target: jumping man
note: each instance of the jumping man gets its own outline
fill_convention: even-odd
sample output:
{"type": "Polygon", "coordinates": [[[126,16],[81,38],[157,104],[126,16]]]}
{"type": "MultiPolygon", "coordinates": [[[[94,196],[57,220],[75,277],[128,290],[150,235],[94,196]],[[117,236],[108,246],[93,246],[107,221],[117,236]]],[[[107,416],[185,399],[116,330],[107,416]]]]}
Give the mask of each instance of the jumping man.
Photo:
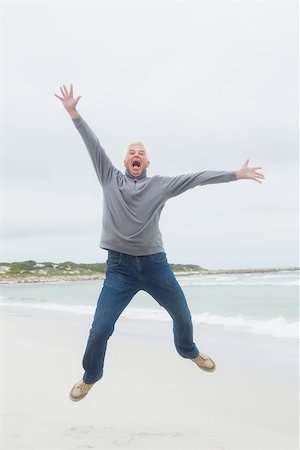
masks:
{"type": "Polygon", "coordinates": [[[70,394],[71,401],[78,401],[85,397],[94,384],[102,378],[107,341],[112,334],[117,319],[136,293],[141,290],[148,292],[170,315],[173,321],[174,343],[179,355],[194,362],[202,369],[208,372],[214,371],[216,366],[210,357],[200,352],[193,340],[193,329],[191,315],[184,294],[171,269],[164,250],[159,224],[160,215],[167,200],[197,186],[235,181],[241,179],[255,180],[260,183],[265,176],[257,171],[260,167],[249,168],[247,160],[238,171],[204,171],[172,177],[160,176],[147,177],[147,169],[150,165],[146,149],[142,143],[138,142],[129,145],[124,160],[125,170],[124,174],[113,165],[93,132],[77,111],[77,104],[81,96],[74,98],[72,83],[69,90],[65,85],[60,88],[61,95],[54,94],[63,104],[85,143],[103,191],[103,220],[100,247],[108,251],[106,275],[98,301],[83,359],[84,374],[82,379],[72,387],[70,394]]]}

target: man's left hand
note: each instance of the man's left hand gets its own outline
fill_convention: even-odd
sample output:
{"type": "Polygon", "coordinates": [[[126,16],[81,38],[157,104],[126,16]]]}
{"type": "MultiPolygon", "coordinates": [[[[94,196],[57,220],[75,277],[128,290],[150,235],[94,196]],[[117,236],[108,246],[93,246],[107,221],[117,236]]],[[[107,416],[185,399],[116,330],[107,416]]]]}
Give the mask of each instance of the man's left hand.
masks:
{"type": "Polygon", "coordinates": [[[249,159],[247,159],[241,168],[237,171],[236,170],[236,175],[237,179],[251,179],[260,183],[262,183],[261,179],[262,180],[265,178],[263,174],[259,172],[256,171],[263,168],[261,167],[248,167],[249,159]]]}

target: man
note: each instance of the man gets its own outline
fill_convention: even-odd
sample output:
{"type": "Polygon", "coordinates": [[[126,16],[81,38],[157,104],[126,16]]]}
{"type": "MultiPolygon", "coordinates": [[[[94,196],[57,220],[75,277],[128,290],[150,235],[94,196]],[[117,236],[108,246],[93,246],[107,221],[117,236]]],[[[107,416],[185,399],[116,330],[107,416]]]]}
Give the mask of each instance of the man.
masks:
{"type": "Polygon", "coordinates": [[[145,147],[139,142],[129,145],[124,162],[126,170],[124,174],[114,167],[93,132],[82,118],[76,108],[80,97],[74,98],[72,83],[69,90],[65,85],[60,88],[61,96],[55,94],[61,101],[71,117],[87,148],[103,190],[104,203],[103,208],[103,220],[100,247],[108,250],[106,277],[98,301],[83,360],[84,377],[72,387],[70,394],[71,401],[78,401],[85,397],[94,384],[101,379],[103,373],[104,359],[108,340],[114,330],[115,322],[135,294],[140,290],[146,291],[162,306],[168,311],[173,321],[174,343],[179,354],[184,358],[190,359],[207,372],[215,371],[215,363],[210,357],[200,352],[193,341],[193,330],[191,316],[184,294],[168,264],[159,227],[159,218],[166,201],[196,186],[233,181],[240,179],[252,179],[260,183],[264,176],[256,170],[261,167],[249,168],[247,160],[240,170],[231,172],[207,171],[171,177],[157,176],[147,177],[147,169],[150,165],[145,147]]]}

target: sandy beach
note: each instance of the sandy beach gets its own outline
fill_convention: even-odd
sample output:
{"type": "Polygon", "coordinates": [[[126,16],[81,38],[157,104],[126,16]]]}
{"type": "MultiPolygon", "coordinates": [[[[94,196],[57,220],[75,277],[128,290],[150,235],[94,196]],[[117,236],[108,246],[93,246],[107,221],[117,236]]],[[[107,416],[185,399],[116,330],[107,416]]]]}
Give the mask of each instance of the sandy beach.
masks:
{"type": "Polygon", "coordinates": [[[273,449],[298,450],[298,432],[297,423],[298,401],[297,343],[283,339],[241,334],[222,330],[214,326],[195,326],[195,340],[199,348],[213,357],[218,369],[212,374],[201,371],[192,361],[182,359],[176,352],[173,344],[171,323],[133,320],[120,318],[108,346],[104,376],[93,388],[85,399],[77,403],[70,402],[68,395],[71,387],[82,376],[81,361],[91,320],[91,316],[37,310],[28,312],[20,309],[17,313],[5,307],[1,315],[1,376],[2,450],[124,449],[241,450],[251,449],[262,450],[273,449]]]}

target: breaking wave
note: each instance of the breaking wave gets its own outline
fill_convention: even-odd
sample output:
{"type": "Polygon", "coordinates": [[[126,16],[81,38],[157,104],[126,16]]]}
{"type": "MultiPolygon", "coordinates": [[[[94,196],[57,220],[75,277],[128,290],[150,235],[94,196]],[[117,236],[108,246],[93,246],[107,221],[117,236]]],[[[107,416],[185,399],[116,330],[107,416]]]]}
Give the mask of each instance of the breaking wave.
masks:
{"type": "MultiPolygon", "coordinates": [[[[236,331],[268,336],[279,338],[297,339],[299,334],[299,321],[289,322],[283,317],[278,317],[263,319],[248,317],[243,315],[233,316],[225,316],[212,314],[208,312],[198,314],[192,314],[193,325],[197,326],[202,324],[219,326],[226,330],[236,331]]],[[[27,301],[23,302],[11,300],[2,296],[0,299],[0,306],[16,308],[32,308],[42,310],[57,312],[61,312],[90,315],[94,315],[95,306],[85,305],[61,304],[54,303],[30,302],[27,301]]],[[[170,315],[163,309],[135,308],[128,306],[121,315],[124,319],[138,320],[171,321],[170,315]]]]}

